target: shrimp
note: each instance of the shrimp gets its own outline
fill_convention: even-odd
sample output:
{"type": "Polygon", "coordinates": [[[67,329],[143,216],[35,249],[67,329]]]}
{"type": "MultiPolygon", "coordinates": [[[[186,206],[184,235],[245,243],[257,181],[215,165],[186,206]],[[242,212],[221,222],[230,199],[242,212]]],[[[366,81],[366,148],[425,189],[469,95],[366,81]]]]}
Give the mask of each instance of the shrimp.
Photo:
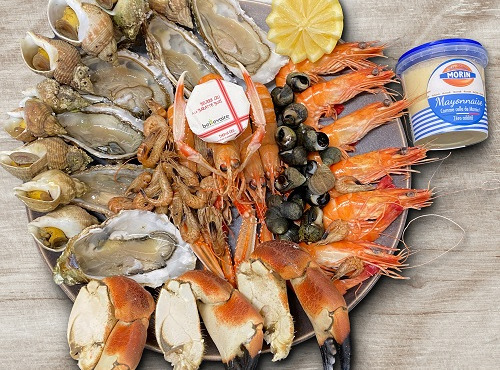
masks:
{"type": "MultiPolygon", "coordinates": [[[[281,162],[279,156],[279,148],[276,142],[275,137],[277,126],[277,121],[271,96],[266,86],[262,84],[256,83],[255,84],[264,112],[266,127],[266,131],[259,149],[259,153],[265,173],[270,185],[271,191],[274,192],[274,181],[278,176],[281,171],[281,162]]],[[[253,111],[252,112],[252,120],[254,120],[253,111]]]]}
{"type": "Polygon", "coordinates": [[[163,152],[171,134],[171,132],[168,127],[164,118],[159,115],[154,114],[146,119],[144,123],[144,131],[145,139],[138,148],[137,153],[137,157],[143,166],[149,168],[154,168],[160,159],[162,152],[163,152]]]}
{"type": "Polygon", "coordinates": [[[384,90],[383,86],[388,83],[393,82],[394,72],[378,65],[377,67],[354,71],[337,77],[331,80],[311,86],[301,93],[296,95],[296,102],[304,104],[308,111],[308,117],[304,123],[319,130],[319,119],[323,116],[332,117],[336,116],[335,105],[341,104],[363,92],[375,94],[384,90]]]}
{"type": "Polygon", "coordinates": [[[359,257],[365,264],[377,266],[383,274],[394,277],[400,277],[398,272],[404,265],[404,261],[407,255],[404,251],[397,254],[393,254],[397,249],[366,241],[339,241],[323,245],[318,245],[314,243],[309,244],[303,243],[300,244],[301,249],[309,253],[317,263],[327,270],[333,270],[337,269],[348,259],[352,257],[359,257]]]}
{"type": "Polygon", "coordinates": [[[337,119],[334,123],[320,129],[320,131],[326,134],[329,138],[329,145],[341,148],[346,151],[351,151],[355,149],[351,144],[360,140],[370,131],[380,126],[404,115],[404,109],[408,108],[410,104],[409,100],[403,99],[394,103],[388,98],[381,102],[377,102],[369,104],[358,110],[341,118],[337,119]]]}
{"type": "Polygon", "coordinates": [[[389,207],[397,205],[405,209],[413,208],[418,209],[431,205],[431,200],[432,192],[427,189],[421,189],[417,190],[413,189],[386,188],[363,192],[351,193],[333,197],[323,210],[323,222],[326,229],[333,220],[339,219],[349,221],[358,221],[377,220],[384,217],[389,207]]]}
{"type": "Polygon", "coordinates": [[[365,184],[374,182],[387,175],[394,175],[407,174],[412,171],[406,166],[422,164],[434,161],[434,159],[426,159],[427,148],[420,146],[419,147],[387,148],[374,151],[344,159],[337,163],[329,167],[337,178],[345,176],[351,176],[357,179],[361,183],[365,184]]]}
{"type": "Polygon", "coordinates": [[[329,54],[325,55],[317,61],[313,63],[308,60],[295,64],[291,61],[286,65],[281,68],[276,77],[276,86],[281,87],[285,85],[288,74],[292,72],[302,72],[308,75],[312,83],[318,83],[320,80],[320,75],[330,75],[341,71],[347,68],[356,70],[360,69],[376,67],[376,64],[367,60],[368,58],[383,57],[383,51],[386,45],[378,45],[377,42],[348,42],[350,43],[337,44],[333,51],[329,54]]]}

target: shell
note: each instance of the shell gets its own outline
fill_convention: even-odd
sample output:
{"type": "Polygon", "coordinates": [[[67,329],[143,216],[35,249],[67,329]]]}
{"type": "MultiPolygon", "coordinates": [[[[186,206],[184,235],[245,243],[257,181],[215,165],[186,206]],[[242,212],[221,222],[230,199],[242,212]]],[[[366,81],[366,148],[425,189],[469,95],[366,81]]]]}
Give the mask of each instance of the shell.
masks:
{"type": "Polygon", "coordinates": [[[142,120],[136,118],[127,111],[121,108],[112,105],[102,104],[96,104],[81,109],[79,112],[68,112],[57,115],[58,120],[67,133],[61,136],[84,149],[94,156],[102,159],[115,160],[127,159],[137,155],[137,150],[144,138],[142,133],[143,125],[142,120]]]}
{"type": "Polygon", "coordinates": [[[100,223],[96,218],[80,207],[72,205],[67,205],[34,220],[28,224],[28,230],[42,248],[55,252],[59,252],[65,249],[67,243],[64,243],[56,248],[52,248],[46,244],[48,244],[46,238],[43,237],[44,228],[56,228],[63,232],[66,238],[68,239],[77,235],[84,229],[92,225],[100,223]]]}
{"type": "Polygon", "coordinates": [[[84,58],[83,62],[91,69],[91,79],[94,89],[96,95],[105,97],[115,104],[125,109],[142,118],[146,118],[149,114],[149,109],[145,102],[152,97],[159,104],[164,107],[168,107],[173,101],[173,87],[170,81],[163,75],[161,70],[155,66],[147,59],[134,53],[122,49],[118,54],[118,65],[114,67],[107,63],[103,62],[96,58],[84,58]]]}
{"type": "Polygon", "coordinates": [[[190,29],[194,27],[189,4],[189,0],[149,0],[149,5],[152,9],[160,14],[164,15],[167,19],[173,22],[181,25],[190,29]]]}
{"type": "Polygon", "coordinates": [[[9,173],[23,181],[28,181],[41,172],[48,169],[47,164],[47,152],[46,148],[35,141],[35,142],[26,145],[11,151],[4,151],[0,152],[0,165],[9,173]]]}
{"type": "Polygon", "coordinates": [[[118,1],[113,9],[113,21],[128,39],[135,40],[141,26],[146,19],[149,11],[149,8],[147,0],[118,0],[118,1]]]}
{"type": "Polygon", "coordinates": [[[58,169],[70,173],[83,170],[92,160],[85,152],[78,148],[67,144],[61,139],[56,137],[39,139],[14,150],[0,152],[0,165],[10,173],[24,181],[28,181],[38,174],[48,169],[58,169]]]}
{"type": "Polygon", "coordinates": [[[288,62],[288,58],[274,53],[275,45],[268,41],[265,32],[256,25],[252,18],[246,15],[239,5],[238,1],[232,0],[192,0],[191,5],[193,14],[198,31],[220,60],[230,71],[240,78],[243,78],[237,62],[241,63],[249,72],[255,82],[267,83],[274,79],[280,68],[288,62]]]}
{"type": "Polygon", "coordinates": [[[87,185],[88,191],[80,197],[74,199],[73,203],[91,211],[97,212],[109,216],[115,214],[108,209],[108,203],[111,198],[119,196],[124,196],[127,189],[137,176],[147,170],[141,166],[131,165],[124,165],[120,166],[95,166],[72,176],[87,185]]]}
{"type": "Polygon", "coordinates": [[[184,71],[188,72],[185,79],[186,89],[190,91],[196,86],[201,78],[210,73],[216,73],[222,76],[226,80],[231,81],[232,79],[225,70],[224,66],[217,61],[210,53],[206,46],[199,41],[194,34],[181,28],[170,22],[161,16],[155,15],[149,21],[145,32],[146,38],[146,44],[150,57],[162,70],[165,75],[176,85],[179,77],[184,71]]]}
{"type": "Polygon", "coordinates": [[[308,187],[312,195],[320,195],[326,193],[330,190],[334,188],[335,184],[335,177],[329,167],[323,164],[319,164],[317,169],[313,175],[309,178],[308,183],[308,187]]]}
{"type": "Polygon", "coordinates": [[[49,78],[53,78],[59,82],[73,87],[89,93],[93,93],[93,89],[89,74],[89,68],[82,63],[78,50],[73,46],[61,40],[54,40],[28,31],[26,37],[21,40],[21,50],[24,61],[29,68],[34,72],[49,78]],[[39,55],[40,47],[47,53],[49,60],[49,65],[45,68],[40,69],[34,62],[39,55]]]}
{"type": "Polygon", "coordinates": [[[58,284],[65,283],[70,285],[86,282],[90,279],[96,279],[100,280],[110,275],[122,275],[127,276],[139,283],[152,287],[158,287],[170,278],[174,278],[187,271],[195,268],[196,259],[190,246],[182,240],[179,230],[165,216],[146,211],[130,210],[121,212],[100,225],[92,226],[84,230],[77,236],[71,239],[63,253],[58,260],[54,270],[54,279],[58,284]],[[144,243],[139,248],[138,243],[144,243]]]}
{"type": "Polygon", "coordinates": [[[14,111],[6,113],[10,116],[4,124],[4,130],[13,138],[25,142],[30,142],[37,139],[32,133],[28,131],[24,117],[24,108],[19,108],[14,111]]]}
{"type": "Polygon", "coordinates": [[[18,198],[24,202],[26,206],[32,210],[40,212],[47,212],[55,210],[60,204],[64,205],[69,203],[76,197],[83,195],[87,190],[87,186],[83,183],[76,179],[71,178],[70,176],[59,170],[48,170],[36,176],[30,181],[25,183],[18,187],[14,188],[15,194],[18,198]],[[33,199],[26,194],[32,191],[39,191],[48,193],[52,200],[33,199]]]}
{"type": "Polygon", "coordinates": [[[92,103],[69,86],[59,84],[57,81],[50,79],[45,79],[36,86],[36,96],[49,106],[56,113],[60,113],[74,110],[78,110],[91,104],[92,103]]]}
{"type": "Polygon", "coordinates": [[[50,0],[48,4],[48,13],[49,23],[56,36],[63,40],[76,46],[80,46],[87,54],[97,57],[109,63],[115,64],[117,60],[117,45],[114,36],[113,23],[109,14],[96,5],[87,3],[82,3],[78,0],[50,0]],[[56,22],[61,18],[67,5],[75,12],[79,22],[78,35],[78,39],[72,39],[65,36],[59,32],[56,26],[56,22]]]}
{"type": "Polygon", "coordinates": [[[49,106],[38,99],[29,99],[25,101],[23,113],[24,119],[26,123],[26,128],[34,137],[45,137],[63,135],[67,133],[65,129],[60,125],[52,110],[49,106]]]}

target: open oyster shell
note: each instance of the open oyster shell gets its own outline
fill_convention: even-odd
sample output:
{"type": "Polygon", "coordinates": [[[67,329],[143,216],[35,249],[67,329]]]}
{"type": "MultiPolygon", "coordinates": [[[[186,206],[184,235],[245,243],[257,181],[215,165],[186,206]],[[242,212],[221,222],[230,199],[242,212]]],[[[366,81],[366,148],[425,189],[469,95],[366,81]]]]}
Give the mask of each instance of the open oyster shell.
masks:
{"type": "Polygon", "coordinates": [[[243,78],[236,62],[241,63],[248,71],[255,82],[268,83],[275,77],[281,67],[288,62],[288,58],[274,53],[275,45],[268,40],[264,31],[258,27],[251,17],[247,16],[236,0],[191,0],[192,11],[198,31],[220,60],[230,71],[240,78],[243,78]]]}
{"type": "Polygon", "coordinates": [[[119,166],[95,166],[90,168],[85,171],[73,175],[74,178],[86,184],[88,188],[87,192],[81,196],[74,199],[72,203],[79,205],[83,208],[109,216],[115,215],[108,208],[108,203],[111,198],[124,195],[127,189],[135,178],[143,172],[148,170],[140,166],[127,164],[119,166]]]}
{"type": "Polygon", "coordinates": [[[77,235],[84,229],[92,225],[100,223],[96,218],[80,207],[73,205],[68,205],[42,216],[28,223],[28,230],[39,244],[45,249],[55,252],[59,252],[65,249],[68,240],[77,235]]]}
{"type": "Polygon", "coordinates": [[[112,105],[102,104],[95,104],[81,109],[81,111],[61,113],[56,116],[58,121],[67,133],[61,136],[84,149],[94,156],[102,159],[115,160],[127,159],[136,155],[137,149],[140,145],[144,137],[142,133],[143,125],[142,120],[136,118],[127,111],[121,108],[112,105]]]}
{"type": "Polygon", "coordinates": [[[145,102],[151,98],[164,107],[168,107],[173,101],[173,87],[171,82],[163,75],[161,70],[152,64],[148,59],[126,50],[123,50],[118,53],[118,65],[114,67],[107,63],[103,62],[96,58],[84,58],[83,62],[91,69],[91,80],[93,84],[95,94],[106,98],[122,108],[127,109],[135,115],[144,118],[148,116],[149,109],[145,102]]]}
{"type": "Polygon", "coordinates": [[[70,173],[83,170],[92,160],[85,152],[78,148],[67,144],[61,138],[52,137],[37,140],[11,151],[4,151],[0,152],[0,165],[10,173],[24,181],[30,181],[35,175],[48,169],[58,169],[70,173]]]}
{"type": "Polygon", "coordinates": [[[149,0],[149,4],[150,8],[163,15],[169,20],[182,26],[192,29],[193,27],[193,23],[189,4],[190,0],[149,0]]]}
{"type": "Polygon", "coordinates": [[[216,73],[222,76],[226,80],[232,80],[222,64],[213,57],[206,46],[192,33],[178,26],[159,15],[151,17],[145,30],[146,44],[150,57],[156,64],[160,66],[166,76],[176,85],[179,77],[184,71],[188,72],[185,77],[185,87],[190,91],[196,86],[201,78],[210,73],[216,73]]]}
{"type": "Polygon", "coordinates": [[[100,225],[92,226],[84,230],[77,236],[71,239],[63,253],[58,260],[54,270],[54,279],[57,284],[65,283],[70,285],[87,282],[91,279],[102,279],[108,276],[117,275],[126,276],[141,284],[152,287],[157,287],[161,285],[167,280],[195,268],[196,258],[189,245],[182,240],[179,230],[165,216],[146,211],[126,210],[111,218],[100,225]]]}

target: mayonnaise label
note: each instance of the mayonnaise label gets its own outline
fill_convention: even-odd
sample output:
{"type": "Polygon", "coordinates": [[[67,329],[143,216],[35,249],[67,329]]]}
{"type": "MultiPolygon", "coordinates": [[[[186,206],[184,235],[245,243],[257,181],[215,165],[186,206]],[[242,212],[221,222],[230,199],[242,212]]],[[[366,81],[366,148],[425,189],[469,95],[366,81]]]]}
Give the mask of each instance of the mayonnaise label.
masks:
{"type": "Polygon", "coordinates": [[[186,117],[190,128],[198,137],[207,142],[224,143],[234,139],[247,128],[249,121],[249,116],[250,104],[242,87],[232,83],[221,80],[212,80],[196,86],[193,90],[186,106],[186,117]]]}
{"type": "Polygon", "coordinates": [[[453,59],[439,65],[434,71],[429,79],[427,96],[430,107],[435,114],[444,121],[449,123],[470,124],[474,124],[480,121],[483,117],[485,110],[485,96],[483,84],[480,74],[475,65],[466,60],[460,59],[453,59]]]}

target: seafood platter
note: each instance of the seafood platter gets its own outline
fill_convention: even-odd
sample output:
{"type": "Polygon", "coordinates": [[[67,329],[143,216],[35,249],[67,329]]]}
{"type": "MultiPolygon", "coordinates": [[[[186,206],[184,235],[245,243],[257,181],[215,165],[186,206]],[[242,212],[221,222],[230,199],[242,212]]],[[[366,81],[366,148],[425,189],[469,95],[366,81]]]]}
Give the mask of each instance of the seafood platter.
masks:
{"type": "Polygon", "coordinates": [[[82,369],[137,368],[144,348],[159,351],[175,369],[197,369],[203,360],[222,361],[227,368],[255,369],[260,352],[271,352],[273,361],[285,360],[293,345],[316,335],[325,369],[332,369],[337,359],[342,369],[349,369],[351,356],[349,311],[365,296],[381,275],[399,278],[409,252],[397,248],[408,210],[430,206],[432,193],[427,189],[411,189],[411,166],[427,163],[425,147],[408,147],[400,119],[411,102],[394,94],[385,86],[396,81],[394,72],[381,63],[386,46],[378,41],[340,41],[343,27],[342,7],[337,0],[275,0],[270,2],[223,0],[48,0],[48,22],[55,36],[51,38],[29,31],[21,41],[21,52],[27,68],[46,78],[28,92],[3,125],[7,132],[22,143],[14,150],[0,152],[0,166],[24,182],[14,189],[15,194],[27,207],[30,220],[28,227],[53,274],[54,280],[74,302],[67,333],[70,354],[82,369]]]}

